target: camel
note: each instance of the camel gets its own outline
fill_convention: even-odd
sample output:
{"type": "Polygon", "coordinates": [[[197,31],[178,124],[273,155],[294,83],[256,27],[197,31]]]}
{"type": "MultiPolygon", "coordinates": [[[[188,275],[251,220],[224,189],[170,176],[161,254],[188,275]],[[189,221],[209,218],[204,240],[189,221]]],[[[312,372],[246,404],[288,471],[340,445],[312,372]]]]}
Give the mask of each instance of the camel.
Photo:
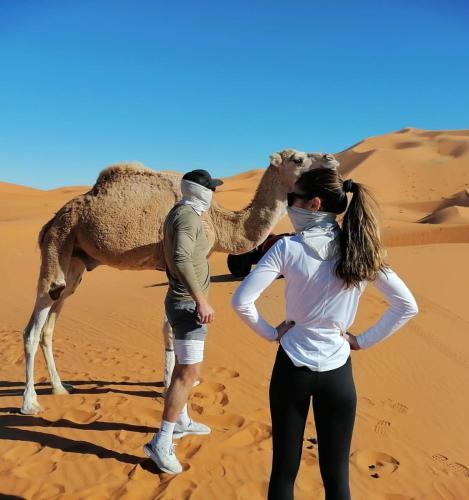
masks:
{"type": "MultiPolygon", "coordinates": [[[[54,394],[68,394],[72,387],[62,383],[54,361],[52,340],[55,324],[67,297],[74,293],[85,271],[91,271],[99,265],[105,265],[124,270],[165,269],[162,242],[162,226],[167,213],[181,197],[180,186],[181,174],[154,171],[138,163],[111,165],[102,171],[91,190],[70,200],[41,229],[38,240],[41,253],[41,265],[34,308],[30,319],[23,333],[26,381],[21,412],[25,414],[35,414],[41,411],[34,385],[34,365],[37,348],[40,343],[47,366],[54,394]]],[[[321,167],[336,168],[339,162],[332,155],[320,153],[305,153],[290,149],[270,155],[270,164],[264,173],[251,203],[242,210],[234,211],[225,209],[214,200],[211,207],[203,216],[211,250],[239,254],[249,251],[265,240],[274,224],[285,214],[287,192],[292,190],[299,175],[309,169],[321,167]]],[[[165,354],[164,385],[169,387],[174,361],[171,329],[165,317],[163,327],[165,354]]]]}

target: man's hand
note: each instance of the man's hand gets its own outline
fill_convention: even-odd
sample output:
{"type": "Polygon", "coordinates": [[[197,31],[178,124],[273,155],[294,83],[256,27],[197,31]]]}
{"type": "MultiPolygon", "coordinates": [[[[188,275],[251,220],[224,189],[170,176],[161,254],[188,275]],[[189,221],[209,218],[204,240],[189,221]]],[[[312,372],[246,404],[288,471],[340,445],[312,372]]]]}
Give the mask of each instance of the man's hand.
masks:
{"type": "Polygon", "coordinates": [[[278,342],[285,333],[296,324],[295,323],[294,321],[288,321],[284,320],[283,322],[279,324],[276,328],[277,332],[277,336],[276,341],[278,342]]]}
{"type": "Polygon", "coordinates": [[[357,341],[356,336],[348,332],[341,332],[341,334],[340,335],[346,338],[350,345],[352,350],[360,350],[360,347],[357,341]]]}
{"type": "Polygon", "coordinates": [[[215,311],[210,305],[207,300],[202,299],[196,302],[197,306],[197,310],[199,321],[203,324],[207,324],[213,322],[215,318],[215,311]]]}

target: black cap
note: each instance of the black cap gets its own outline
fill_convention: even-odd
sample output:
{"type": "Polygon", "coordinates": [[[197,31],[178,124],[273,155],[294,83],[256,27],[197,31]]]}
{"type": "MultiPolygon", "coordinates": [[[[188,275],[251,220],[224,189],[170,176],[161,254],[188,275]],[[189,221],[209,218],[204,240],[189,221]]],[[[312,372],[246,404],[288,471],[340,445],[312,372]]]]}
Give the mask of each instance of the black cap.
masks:
{"type": "Polygon", "coordinates": [[[184,175],[183,179],[194,182],[215,192],[215,188],[223,184],[223,181],[219,179],[213,179],[208,171],[201,169],[197,169],[189,172],[184,175]]]}

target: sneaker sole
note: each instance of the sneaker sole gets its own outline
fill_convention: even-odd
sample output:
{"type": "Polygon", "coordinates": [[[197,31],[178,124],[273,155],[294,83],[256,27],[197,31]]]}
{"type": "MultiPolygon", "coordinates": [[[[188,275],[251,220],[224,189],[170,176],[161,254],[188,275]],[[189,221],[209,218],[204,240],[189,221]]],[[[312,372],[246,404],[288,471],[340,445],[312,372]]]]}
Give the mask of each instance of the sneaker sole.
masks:
{"type": "Polygon", "coordinates": [[[157,457],[153,452],[152,448],[147,444],[146,443],[143,447],[144,452],[147,456],[148,457],[153,460],[159,469],[164,472],[169,474],[173,474],[174,475],[179,473],[183,471],[182,470],[177,472],[173,471],[170,470],[161,465],[157,457]]]}
{"type": "Polygon", "coordinates": [[[177,433],[173,433],[173,439],[179,439],[185,436],[190,435],[208,435],[212,432],[211,431],[205,432],[198,432],[184,431],[186,432],[177,433]]]}

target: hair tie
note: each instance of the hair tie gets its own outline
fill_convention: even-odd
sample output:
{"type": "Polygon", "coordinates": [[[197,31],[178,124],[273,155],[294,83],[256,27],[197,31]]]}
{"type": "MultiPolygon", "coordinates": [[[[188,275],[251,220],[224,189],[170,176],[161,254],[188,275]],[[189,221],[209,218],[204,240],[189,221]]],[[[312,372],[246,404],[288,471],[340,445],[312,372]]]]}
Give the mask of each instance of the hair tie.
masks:
{"type": "Polygon", "coordinates": [[[344,181],[343,182],[343,190],[345,193],[349,192],[353,192],[354,188],[354,183],[352,179],[348,179],[344,181]]]}

